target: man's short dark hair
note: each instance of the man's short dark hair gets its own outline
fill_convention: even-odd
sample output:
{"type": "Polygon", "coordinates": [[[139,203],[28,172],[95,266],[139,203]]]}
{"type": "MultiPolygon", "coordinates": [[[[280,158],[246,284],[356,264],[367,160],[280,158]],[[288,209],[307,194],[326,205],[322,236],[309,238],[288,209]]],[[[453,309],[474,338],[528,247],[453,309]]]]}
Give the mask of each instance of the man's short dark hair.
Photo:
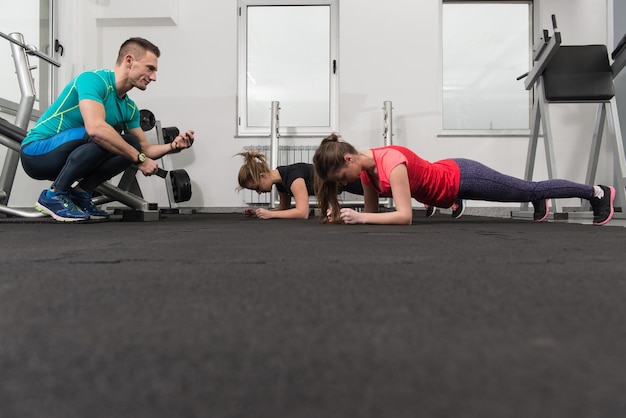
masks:
{"type": "Polygon", "coordinates": [[[120,47],[116,64],[121,64],[124,58],[127,54],[131,54],[138,58],[142,58],[146,51],[152,52],[157,58],[160,57],[160,51],[158,47],[151,42],[143,38],[139,37],[132,37],[125,41],[120,47]]]}

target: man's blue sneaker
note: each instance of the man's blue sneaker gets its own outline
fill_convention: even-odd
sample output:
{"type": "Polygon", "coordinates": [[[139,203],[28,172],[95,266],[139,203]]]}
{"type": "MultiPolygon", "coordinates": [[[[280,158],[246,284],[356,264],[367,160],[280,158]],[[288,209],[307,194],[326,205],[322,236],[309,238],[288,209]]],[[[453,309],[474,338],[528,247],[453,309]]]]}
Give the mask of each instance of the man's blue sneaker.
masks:
{"type": "Polygon", "coordinates": [[[55,220],[65,222],[84,221],[90,219],[90,215],[82,211],[76,207],[67,194],[44,190],[41,194],[35,205],[35,208],[42,213],[52,216],[55,220]]]}
{"type": "Polygon", "coordinates": [[[70,192],[70,197],[73,203],[80,209],[85,213],[89,215],[91,220],[100,220],[109,219],[110,214],[100,209],[94,205],[91,199],[93,193],[87,192],[80,192],[72,188],[70,192]]]}

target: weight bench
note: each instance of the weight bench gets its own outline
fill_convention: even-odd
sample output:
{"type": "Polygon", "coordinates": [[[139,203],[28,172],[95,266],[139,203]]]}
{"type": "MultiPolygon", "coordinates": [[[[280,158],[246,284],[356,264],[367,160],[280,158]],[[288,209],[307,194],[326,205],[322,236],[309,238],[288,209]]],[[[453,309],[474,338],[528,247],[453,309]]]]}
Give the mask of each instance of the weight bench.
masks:
{"type": "MultiPolygon", "coordinates": [[[[7,152],[19,155],[20,148],[20,144],[26,134],[26,131],[11,123],[0,117],[0,144],[4,145],[8,148],[7,152]]],[[[7,207],[9,197],[11,184],[10,184],[0,190],[0,212],[8,215],[27,218],[34,218],[47,216],[35,210],[28,211],[7,207]]],[[[14,173],[7,173],[8,170],[6,164],[3,168],[2,179],[4,180],[9,176],[12,184],[14,173]]]]}
{"type": "MultiPolygon", "coordinates": [[[[613,82],[614,74],[609,61],[606,45],[585,45],[561,46],[561,33],[557,31],[556,20],[553,14],[552,18],[554,36],[550,37],[547,30],[543,30],[543,35],[533,46],[534,66],[530,73],[521,77],[528,76],[525,85],[527,90],[534,88],[535,95],[531,123],[531,132],[525,170],[525,180],[532,181],[540,126],[543,130],[545,150],[549,179],[555,178],[556,166],[550,122],[549,105],[564,103],[598,103],[595,124],[585,181],[586,184],[595,184],[605,123],[608,127],[608,138],[614,161],[614,173],[616,184],[616,206],[624,207],[626,203],[626,162],[615,98],[615,91],[613,82]]],[[[556,219],[567,219],[571,217],[584,217],[589,215],[590,207],[586,200],[581,203],[580,212],[563,212],[558,199],[552,199],[551,218],[556,219]]],[[[519,212],[512,212],[513,217],[533,217],[528,203],[523,203],[519,212]]]]}

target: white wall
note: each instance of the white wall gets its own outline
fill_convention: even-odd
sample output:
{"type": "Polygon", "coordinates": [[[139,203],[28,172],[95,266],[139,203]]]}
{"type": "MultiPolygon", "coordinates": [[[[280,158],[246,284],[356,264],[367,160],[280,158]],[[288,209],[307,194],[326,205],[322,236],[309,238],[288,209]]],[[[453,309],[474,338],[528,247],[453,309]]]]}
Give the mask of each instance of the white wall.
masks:
{"type": "MultiPolygon", "coordinates": [[[[65,0],[61,2],[59,37],[65,48],[59,79],[62,86],[78,72],[88,68],[113,66],[119,44],[130,36],[144,36],[161,47],[162,56],[159,62],[158,81],[143,92],[134,90],[130,94],[140,107],[151,109],[164,125],[196,130],[196,142],[190,151],[173,156],[175,167],[187,169],[193,181],[193,199],[183,205],[214,210],[243,206],[243,195],[236,192],[236,173],[242,161],[231,157],[247,144],[268,144],[268,138],[235,138],[237,79],[237,17],[236,0],[212,0],[208,3],[189,0],[165,1],[133,0],[133,3],[147,1],[145,10],[155,7],[174,16],[171,22],[155,18],[130,21],[130,26],[97,25],[96,17],[129,13],[121,0],[65,0]],[[175,4],[176,12],[165,10],[175,4]]],[[[441,123],[439,29],[441,3],[437,0],[386,0],[380,3],[369,0],[340,0],[340,134],[358,148],[382,145],[383,117],[382,106],[385,99],[394,102],[394,143],[410,147],[426,158],[433,160],[450,157],[473,158],[509,174],[523,177],[528,138],[438,137],[441,123]]],[[[551,106],[553,131],[557,156],[557,176],[580,182],[584,181],[596,107],[585,105],[551,106]]],[[[541,0],[542,28],[551,28],[550,15],[556,13],[564,44],[608,43],[606,0],[541,0]]],[[[12,206],[30,206],[40,190],[41,184],[20,177],[11,199],[12,206]]],[[[163,202],[165,197],[161,178],[140,181],[147,200],[163,202]]],[[[535,171],[535,179],[547,178],[544,159],[540,148],[535,171]]],[[[282,138],[284,144],[317,145],[321,138],[298,139],[282,138]]],[[[612,182],[611,166],[605,166],[600,174],[599,182],[612,182]]],[[[471,205],[497,206],[493,203],[472,202],[471,205]]]]}

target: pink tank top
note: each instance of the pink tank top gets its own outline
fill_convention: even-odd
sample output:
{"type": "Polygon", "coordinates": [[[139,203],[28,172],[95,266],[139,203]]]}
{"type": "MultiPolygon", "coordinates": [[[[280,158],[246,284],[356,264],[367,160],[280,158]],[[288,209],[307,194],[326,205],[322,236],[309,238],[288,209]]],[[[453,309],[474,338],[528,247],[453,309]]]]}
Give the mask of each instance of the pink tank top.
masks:
{"type": "Polygon", "coordinates": [[[387,197],[392,197],[391,187],[389,178],[393,169],[400,164],[405,164],[407,168],[411,193],[411,197],[422,203],[443,208],[448,208],[457,200],[460,184],[460,170],[455,161],[448,159],[431,163],[423,159],[406,147],[391,145],[372,149],[378,175],[378,182],[381,189],[376,188],[375,183],[366,171],[361,171],[361,180],[363,184],[370,186],[382,196],[387,197]]]}

